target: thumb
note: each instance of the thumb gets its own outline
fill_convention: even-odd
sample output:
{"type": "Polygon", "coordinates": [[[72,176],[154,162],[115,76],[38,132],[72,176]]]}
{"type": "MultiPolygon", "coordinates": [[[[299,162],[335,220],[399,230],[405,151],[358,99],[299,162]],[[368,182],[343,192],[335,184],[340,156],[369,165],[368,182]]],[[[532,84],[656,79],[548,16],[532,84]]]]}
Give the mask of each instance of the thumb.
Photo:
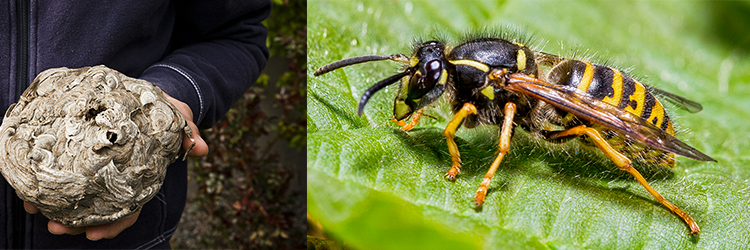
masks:
{"type": "Polygon", "coordinates": [[[208,151],[208,147],[204,139],[200,135],[197,125],[193,121],[193,115],[192,111],[189,106],[185,103],[174,98],[163,92],[167,98],[178,110],[186,120],[189,127],[190,127],[191,131],[191,135],[183,134],[182,151],[189,151],[187,156],[196,157],[201,157],[207,155],[208,151]]]}
{"type": "Polygon", "coordinates": [[[182,151],[191,150],[188,152],[188,156],[195,157],[202,157],[208,154],[208,147],[205,141],[200,135],[199,131],[196,125],[189,119],[187,122],[191,130],[191,134],[189,136],[183,135],[182,151]],[[192,146],[192,149],[189,148],[192,146]]]}

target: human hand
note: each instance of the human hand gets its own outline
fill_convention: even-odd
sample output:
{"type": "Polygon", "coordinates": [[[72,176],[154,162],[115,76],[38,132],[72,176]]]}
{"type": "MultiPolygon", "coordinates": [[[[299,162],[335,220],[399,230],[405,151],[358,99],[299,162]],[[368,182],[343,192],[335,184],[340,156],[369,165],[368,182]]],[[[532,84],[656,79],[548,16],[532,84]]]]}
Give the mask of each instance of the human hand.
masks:
{"type": "MultiPolygon", "coordinates": [[[[85,227],[68,227],[59,222],[53,221],[48,221],[48,231],[53,234],[59,235],[64,234],[77,235],[85,232],[86,236],[89,240],[96,241],[104,238],[109,239],[114,238],[127,228],[133,225],[138,218],[140,211],[138,211],[131,216],[111,223],[100,225],[85,227]]],[[[173,103],[186,120],[192,131],[191,137],[183,135],[182,151],[186,151],[190,149],[191,144],[196,143],[188,155],[194,157],[200,157],[205,156],[208,152],[208,147],[206,143],[200,136],[197,126],[192,122],[193,116],[192,112],[188,105],[164,93],[168,100],[173,103]]],[[[29,203],[24,202],[24,207],[27,212],[33,214],[38,213],[39,209],[29,203]]]]}
{"type": "Polygon", "coordinates": [[[192,132],[191,137],[183,136],[182,150],[185,151],[189,150],[191,145],[193,142],[191,139],[193,139],[195,144],[192,149],[188,154],[188,156],[197,157],[201,157],[207,155],[208,151],[208,147],[206,143],[202,138],[199,133],[197,126],[193,121],[193,113],[188,105],[164,93],[167,98],[178,110],[183,116],[186,120],[192,132]]]}
{"type": "MultiPolygon", "coordinates": [[[[109,239],[113,238],[118,235],[125,229],[133,225],[137,219],[141,211],[137,211],[136,213],[129,217],[111,223],[100,225],[84,227],[68,227],[63,224],[62,223],[50,220],[48,223],[48,231],[53,234],[59,235],[64,234],[77,235],[85,232],[86,236],[89,240],[96,241],[104,238],[109,239]]],[[[38,208],[24,201],[24,207],[27,212],[33,214],[39,212],[38,208]]]]}

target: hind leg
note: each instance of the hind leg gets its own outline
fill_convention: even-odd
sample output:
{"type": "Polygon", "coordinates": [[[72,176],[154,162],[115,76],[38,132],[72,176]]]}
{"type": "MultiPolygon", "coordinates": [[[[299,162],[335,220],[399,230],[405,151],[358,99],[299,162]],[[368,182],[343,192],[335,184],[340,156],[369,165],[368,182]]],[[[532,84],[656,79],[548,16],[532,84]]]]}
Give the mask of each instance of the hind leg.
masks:
{"type": "Polygon", "coordinates": [[[597,130],[584,125],[581,125],[562,131],[550,133],[548,139],[564,138],[571,136],[578,136],[585,135],[592,139],[595,145],[621,169],[631,174],[641,185],[645,187],[648,192],[662,204],[668,208],[682,219],[689,227],[692,235],[697,235],[700,231],[700,229],[696,222],[685,212],[667,200],[660,194],[652,188],[639,172],[631,166],[631,161],[625,156],[614,149],[600,134],[597,130]]]}

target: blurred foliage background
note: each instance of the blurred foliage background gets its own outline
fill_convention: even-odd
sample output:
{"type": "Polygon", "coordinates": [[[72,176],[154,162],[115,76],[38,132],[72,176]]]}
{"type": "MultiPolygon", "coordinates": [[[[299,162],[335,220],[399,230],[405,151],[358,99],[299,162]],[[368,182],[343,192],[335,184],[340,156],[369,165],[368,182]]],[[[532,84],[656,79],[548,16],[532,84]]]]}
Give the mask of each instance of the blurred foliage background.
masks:
{"type": "Polygon", "coordinates": [[[201,131],[202,137],[207,141],[210,151],[206,158],[190,159],[188,201],[179,226],[171,241],[172,247],[178,249],[190,248],[275,249],[301,249],[305,243],[305,182],[304,167],[306,136],[305,102],[306,90],[305,74],[306,56],[306,0],[274,0],[272,13],[265,23],[269,30],[268,44],[271,51],[271,57],[261,77],[213,128],[201,131]]]}

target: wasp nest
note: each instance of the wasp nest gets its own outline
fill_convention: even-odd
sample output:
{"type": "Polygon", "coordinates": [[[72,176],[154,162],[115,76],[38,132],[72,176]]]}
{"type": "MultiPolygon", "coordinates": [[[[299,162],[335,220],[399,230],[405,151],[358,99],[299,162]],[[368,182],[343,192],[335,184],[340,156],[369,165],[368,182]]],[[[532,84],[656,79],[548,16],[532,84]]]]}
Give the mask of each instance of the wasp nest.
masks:
{"type": "Polygon", "coordinates": [[[168,165],[178,158],[184,132],[189,135],[190,130],[181,114],[166,98],[158,87],[146,81],[128,77],[116,71],[103,66],[76,69],[60,68],[46,70],[39,74],[30,87],[24,92],[19,101],[8,109],[0,129],[0,170],[20,198],[36,206],[49,219],[71,226],[79,227],[109,223],[126,217],[136,212],[159,191],[164,179],[168,165]]]}

